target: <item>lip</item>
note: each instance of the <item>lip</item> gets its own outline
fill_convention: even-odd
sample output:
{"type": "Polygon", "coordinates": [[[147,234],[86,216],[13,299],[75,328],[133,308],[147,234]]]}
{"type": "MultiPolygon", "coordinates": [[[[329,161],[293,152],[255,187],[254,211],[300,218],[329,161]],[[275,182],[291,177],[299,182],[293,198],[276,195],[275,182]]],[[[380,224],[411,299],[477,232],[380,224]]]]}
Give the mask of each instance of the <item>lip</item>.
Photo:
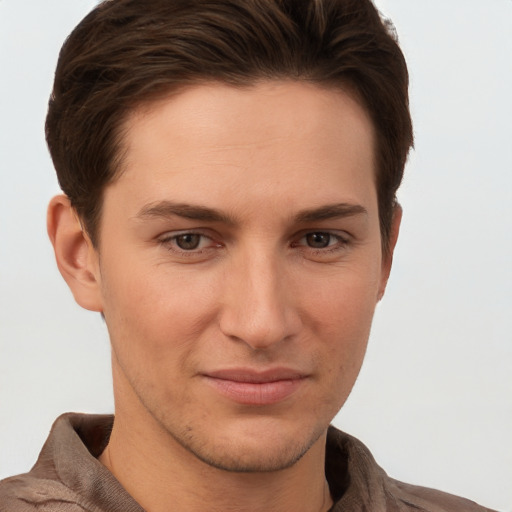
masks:
{"type": "Polygon", "coordinates": [[[209,372],[202,375],[206,382],[223,396],[239,404],[259,406],[275,404],[285,400],[298,391],[308,376],[296,370],[284,368],[276,368],[263,371],[241,368],[226,369],[209,372]]]}

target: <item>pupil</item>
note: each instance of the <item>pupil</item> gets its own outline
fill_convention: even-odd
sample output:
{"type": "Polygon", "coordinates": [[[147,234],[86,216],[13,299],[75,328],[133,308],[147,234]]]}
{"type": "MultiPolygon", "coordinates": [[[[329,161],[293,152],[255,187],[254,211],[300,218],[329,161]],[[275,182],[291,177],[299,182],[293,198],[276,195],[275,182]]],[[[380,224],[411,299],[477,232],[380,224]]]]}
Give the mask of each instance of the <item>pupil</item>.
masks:
{"type": "Polygon", "coordinates": [[[176,242],[179,247],[184,250],[191,250],[195,249],[199,246],[200,240],[200,235],[191,233],[187,234],[181,235],[177,237],[176,242]]]}
{"type": "Polygon", "coordinates": [[[330,235],[327,233],[312,233],[307,235],[307,242],[310,247],[317,248],[324,248],[328,246],[330,241],[330,235]]]}

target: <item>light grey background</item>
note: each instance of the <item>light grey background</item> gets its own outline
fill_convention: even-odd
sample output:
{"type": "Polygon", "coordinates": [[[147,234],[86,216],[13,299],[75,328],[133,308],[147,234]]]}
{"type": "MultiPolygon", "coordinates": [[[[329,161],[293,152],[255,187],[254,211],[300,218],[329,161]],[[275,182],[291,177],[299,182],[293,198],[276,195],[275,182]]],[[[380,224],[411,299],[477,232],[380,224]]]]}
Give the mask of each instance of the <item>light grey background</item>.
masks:
{"type": "MultiPolygon", "coordinates": [[[[368,443],[379,463],[395,478],[460,494],[499,510],[512,510],[512,0],[378,0],[377,5],[394,21],[410,66],[412,111],[415,122],[416,148],[409,161],[406,179],[400,197],[405,214],[388,293],[378,308],[365,365],[352,395],[334,423],[368,443]]],[[[43,138],[43,122],[58,50],[66,35],[96,2],[89,0],[0,0],[0,478],[30,469],[55,417],[63,411],[112,412],[112,401],[108,339],[99,315],[80,310],[57,272],[45,230],[46,202],[58,189],[43,138]]]]}

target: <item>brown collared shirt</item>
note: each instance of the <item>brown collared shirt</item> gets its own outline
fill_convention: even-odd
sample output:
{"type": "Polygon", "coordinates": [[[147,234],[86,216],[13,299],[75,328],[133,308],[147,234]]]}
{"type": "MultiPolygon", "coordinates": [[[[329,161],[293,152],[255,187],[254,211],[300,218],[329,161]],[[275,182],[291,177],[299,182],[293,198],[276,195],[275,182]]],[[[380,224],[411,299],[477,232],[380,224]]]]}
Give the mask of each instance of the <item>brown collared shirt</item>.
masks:
{"type": "MultiPolygon", "coordinates": [[[[76,414],[70,413],[62,416],[57,419],[35,465],[30,472],[0,481],[0,512],[144,512],[141,506],[131,497],[117,480],[97,459],[107,445],[113,422],[113,416],[76,414]]],[[[431,489],[409,485],[392,479],[378,466],[367,448],[356,439],[330,426],[328,434],[326,453],[326,475],[334,502],[331,512],[493,512],[488,509],[462,498],[431,489]]]]}

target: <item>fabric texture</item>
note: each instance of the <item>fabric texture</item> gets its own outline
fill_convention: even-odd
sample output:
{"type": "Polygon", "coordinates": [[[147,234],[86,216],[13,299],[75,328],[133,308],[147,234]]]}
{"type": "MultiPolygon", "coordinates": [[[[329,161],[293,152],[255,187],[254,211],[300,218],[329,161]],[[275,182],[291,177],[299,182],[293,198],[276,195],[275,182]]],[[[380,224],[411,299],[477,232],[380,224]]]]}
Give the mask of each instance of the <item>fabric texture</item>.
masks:
{"type": "MultiPolygon", "coordinates": [[[[107,445],[113,422],[113,416],[67,413],[57,419],[35,465],[30,472],[0,481],[0,512],[145,512],[116,479],[97,459],[107,445]]],[[[390,478],[376,463],[368,449],[356,439],[330,426],[328,434],[326,457],[326,475],[335,504],[330,512],[493,512],[468,500],[435,490],[402,483],[390,478]]]]}

